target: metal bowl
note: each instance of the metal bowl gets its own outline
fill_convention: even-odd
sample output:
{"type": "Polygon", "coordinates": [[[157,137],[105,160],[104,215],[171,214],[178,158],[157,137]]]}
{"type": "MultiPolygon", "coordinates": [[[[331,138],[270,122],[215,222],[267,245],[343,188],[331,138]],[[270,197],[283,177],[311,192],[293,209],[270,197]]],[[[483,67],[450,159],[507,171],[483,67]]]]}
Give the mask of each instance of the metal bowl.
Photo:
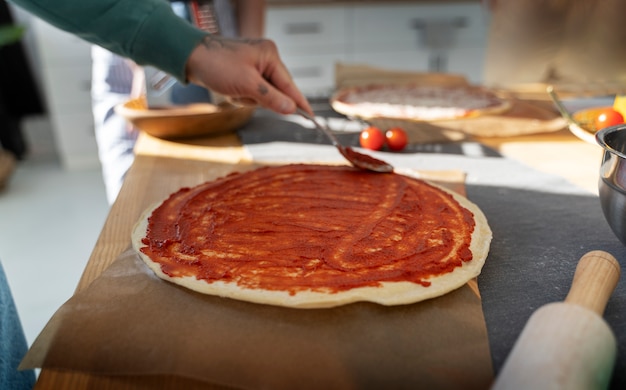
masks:
{"type": "Polygon", "coordinates": [[[626,123],[614,126],[608,127],[597,132],[596,137],[597,143],[604,148],[604,152],[600,169],[599,186],[599,195],[602,208],[605,218],[613,231],[623,244],[626,245],[626,123]]]}

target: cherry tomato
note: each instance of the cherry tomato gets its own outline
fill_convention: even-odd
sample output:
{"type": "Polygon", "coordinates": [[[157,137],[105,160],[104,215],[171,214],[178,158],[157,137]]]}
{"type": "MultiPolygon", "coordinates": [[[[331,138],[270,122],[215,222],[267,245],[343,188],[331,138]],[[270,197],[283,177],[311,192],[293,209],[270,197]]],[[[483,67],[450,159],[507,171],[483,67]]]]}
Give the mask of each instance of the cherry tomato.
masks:
{"type": "Polygon", "coordinates": [[[406,132],[402,128],[398,127],[393,127],[395,128],[391,128],[385,132],[385,136],[387,145],[391,150],[395,151],[399,151],[405,148],[408,142],[408,137],[406,132]]]}
{"type": "Polygon", "coordinates": [[[383,146],[385,142],[385,138],[382,132],[379,128],[373,126],[369,126],[363,130],[360,134],[360,145],[364,148],[372,150],[380,150],[383,146]]]}
{"type": "Polygon", "coordinates": [[[599,112],[594,121],[594,125],[596,130],[600,130],[607,127],[619,124],[624,123],[624,119],[622,115],[617,111],[612,108],[607,108],[599,112]]]}

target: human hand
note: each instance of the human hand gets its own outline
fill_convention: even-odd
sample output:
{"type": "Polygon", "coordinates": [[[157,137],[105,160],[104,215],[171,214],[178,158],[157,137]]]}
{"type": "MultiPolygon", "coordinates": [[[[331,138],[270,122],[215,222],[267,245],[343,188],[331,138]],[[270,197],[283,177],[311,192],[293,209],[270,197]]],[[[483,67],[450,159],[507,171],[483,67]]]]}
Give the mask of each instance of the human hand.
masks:
{"type": "Polygon", "coordinates": [[[311,113],[310,105],[294,83],[288,71],[279,56],[275,43],[265,39],[231,39],[212,35],[206,37],[201,44],[197,46],[191,54],[187,62],[187,76],[190,82],[203,86],[218,93],[229,97],[236,102],[247,104],[257,104],[282,114],[287,114],[295,112],[297,106],[311,113]]]}

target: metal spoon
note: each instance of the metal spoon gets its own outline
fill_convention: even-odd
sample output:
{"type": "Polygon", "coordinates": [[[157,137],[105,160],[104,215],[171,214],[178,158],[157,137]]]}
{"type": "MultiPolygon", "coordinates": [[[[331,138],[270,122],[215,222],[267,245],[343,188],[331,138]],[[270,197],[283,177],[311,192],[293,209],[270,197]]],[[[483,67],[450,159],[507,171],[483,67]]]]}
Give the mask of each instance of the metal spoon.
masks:
{"type": "Polygon", "coordinates": [[[554,90],[553,86],[549,85],[546,90],[548,94],[551,98],[554,104],[561,115],[566,121],[568,125],[569,130],[576,136],[583,140],[592,144],[596,144],[595,134],[595,130],[589,130],[587,126],[575,119],[570,113],[559,98],[554,90]]]}
{"type": "Polygon", "coordinates": [[[551,98],[556,107],[564,119],[565,118],[570,124],[574,124],[578,126],[583,127],[569,112],[560,100],[554,90],[553,86],[549,85],[546,89],[547,92],[551,98]]]}
{"type": "Polygon", "coordinates": [[[363,154],[341,144],[332,132],[326,127],[321,125],[314,117],[298,107],[297,113],[307,119],[313,122],[316,128],[328,137],[332,143],[339,151],[342,155],[345,158],[354,166],[361,169],[382,173],[386,173],[393,172],[394,168],[393,166],[381,160],[376,159],[368,155],[363,154]]]}

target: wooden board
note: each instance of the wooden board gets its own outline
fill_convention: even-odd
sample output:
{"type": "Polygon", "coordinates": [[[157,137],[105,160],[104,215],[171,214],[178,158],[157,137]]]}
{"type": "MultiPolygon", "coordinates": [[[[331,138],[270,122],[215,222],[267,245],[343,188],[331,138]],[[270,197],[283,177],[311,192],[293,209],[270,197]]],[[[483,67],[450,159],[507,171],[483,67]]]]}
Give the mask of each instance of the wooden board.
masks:
{"type": "MultiPolygon", "coordinates": [[[[420,121],[407,119],[378,118],[365,120],[382,129],[398,126],[406,130],[409,134],[411,142],[424,143],[435,142],[456,141],[475,136],[480,137],[505,137],[552,132],[558,131],[566,127],[566,122],[551,105],[539,102],[518,99],[515,94],[504,91],[495,91],[512,103],[512,108],[502,114],[494,115],[488,115],[466,119],[431,121],[420,121]]],[[[394,85],[406,83],[419,83],[425,85],[465,85],[469,84],[462,76],[451,74],[408,72],[402,72],[360,65],[336,64],[336,87],[339,92],[345,88],[373,84],[387,84],[394,85]]]]}

